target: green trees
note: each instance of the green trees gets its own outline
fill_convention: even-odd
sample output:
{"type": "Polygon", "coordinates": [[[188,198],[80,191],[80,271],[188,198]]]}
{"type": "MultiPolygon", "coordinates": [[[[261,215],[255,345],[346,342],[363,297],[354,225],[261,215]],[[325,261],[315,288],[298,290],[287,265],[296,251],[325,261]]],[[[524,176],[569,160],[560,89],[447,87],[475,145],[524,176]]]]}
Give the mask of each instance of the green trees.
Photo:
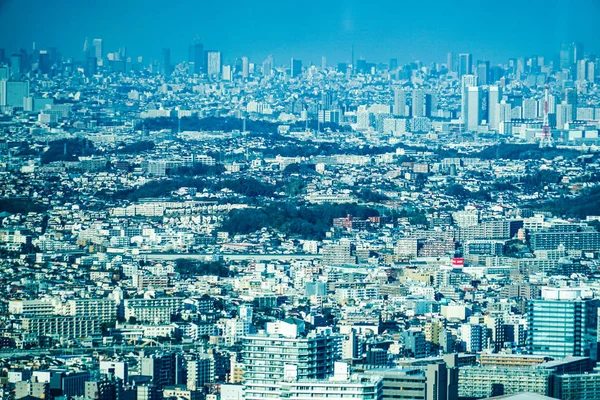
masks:
{"type": "Polygon", "coordinates": [[[350,204],[328,204],[309,206],[297,206],[293,204],[284,202],[277,202],[261,208],[235,210],[231,211],[221,227],[231,234],[247,234],[259,230],[264,227],[274,229],[289,235],[298,235],[307,239],[322,239],[331,226],[333,218],[345,217],[349,215],[361,219],[379,215],[378,211],[371,208],[350,204]]]}

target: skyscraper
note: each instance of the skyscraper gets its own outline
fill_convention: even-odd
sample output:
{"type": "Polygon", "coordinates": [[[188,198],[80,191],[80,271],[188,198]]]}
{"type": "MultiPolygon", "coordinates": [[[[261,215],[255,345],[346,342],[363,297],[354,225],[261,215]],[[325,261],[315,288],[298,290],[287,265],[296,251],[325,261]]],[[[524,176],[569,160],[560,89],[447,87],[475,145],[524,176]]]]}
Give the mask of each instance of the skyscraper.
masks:
{"type": "Polygon", "coordinates": [[[263,62],[262,70],[262,74],[265,76],[270,76],[272,75],[273,63],[273,56],[269,55],[263,62]]]}
{"type": "Polygon", "coordinates": [[[290,74],[291,78],[295,78],[301,75],[302,73],[302,61],[297,59],[292,58],[291,60],[290,69],[290,74]]]}
{"type": "Polygon", "coordinates": [[[589,289],[568,287],[563,288],[543,287],[541,299],[531,300],[527,304],[528,320],[527,349],[530,354],[548,356],[556,358],[561,358],[569,356],[588,356],[595,360],[597,355],[592,353],[597,340],[596,335],[598,304],[598,300],[593,299],[592,293],[589,289]]]}
{"type": "Polygon", "coordinates": [[[490,83],[490,62],[488,61],[478,61],[477,65],[477,69],[476,74],[477,72],[478,81],[480,85],[486,85],[490,83]]]}
{"type": "Polygon", "coordinates": [[[452,52],[449,52],[447,55],[447,66],[448,72],[457,72],[457,63],[456,54],[452,52]]]}
{"type": "Polygon", "coordinates": [[[458,69],[459,77],[462,77],[463,75],[472,74],[472,67],[473,61],[472,54],[468,53],[464,53],[459,55],[459,60],[458,69]]]}
{"type": "Polygon", "coordinates": [[[163,48],[162,51],[162,74],[165,76],[169,76],[172,72],[171,60],[171,56],[170,49],[168,48],[163,48]]]}
{"type": "Polygon", "coordinates": [[[17,53],[10,56],[10,74],[13,79],[18,79],[21,75],[23,72],[23,58],[22,54],[17,53]]]}
{"type": "Polygon", "coordinates": [[[248,78],[249,74],[249,61],[248,57],[242,57],[242,78],[248,78]]]}
{"type": "Polygon", "coordinates": [[[468,89],[469,87],[477,85],[477,77],[473,75],[463,75],[461,81],[461,120],[464,126],[466,126],[468,119],[468,103],[467,105],[468,89]]]}
{"type": "Polygon", "coordinates": [[[483,117],[482,107],[483,93],[483,89],[479,86],[470,86],[467,90],[467,130],[476,130],[482,121],[483,117]]]}
{"type": "Polygon", "coordinates": [[[394,88],[394,95],[393,114],[396,116],[405,116],[406,114],[406,92],[400,88],[396,88],[395,90],[394,88]]]}
{"type": "Polygon", "coordinates": [[[576,120],[577,114],[577,101],[578,103],[577,89],[575,88],[566,88],[565,91],[565,95],[564,100],[566,104],[571,106],[571,120],[576,120]]]}
{"type": "Polygon", "coordinates": [[[50,72],[51,66],[50,54],[45,50],[41,50],[39,54],[38,68],[41,73],[43,74],[47,74],[50,72]]]}
{"type": "Polygon", "coordinates": [[[499,105],[502,98],[502,89],[498,86],[489,86],[488,107],[488,121],[490,128],[494,130],[498,130],[499,126],[500,119],[499,110],[499,105]]]}
{"type": "Polygon", "coordinates": [[[414,89],[412,93],[412,117],[421,117],[425,116],[425,92],[421,89],[414,89]]]}
{"type": "Polygon", "coordinates": [[[188,58],[188,62],[193,64],[193,70],[192,70],[194,74],[200,74],[205,73],[205,60],[204,47],[202,43],[194,43],[189,47],[188,58]]]}
{"type": "Polygon", "coordinates": [[[395,71],[398,67],[398,60],[395,58],[391,58],[389,64],[389,71],[395,71]]]}
{"type": "Polygon", "coordinates": [[[206,51],[207,65],[207,71],[208,75],[219,75],[221,72],[221,65],[222,57],[220,51],[206,51]]]}
{"type": "Polygon", "coordinates": [[[93,40],[93,53],[94,55],[97,60],[98,65],[100,66],[102,65],[103,57],[103,40],[98,38],[93,40]]]}

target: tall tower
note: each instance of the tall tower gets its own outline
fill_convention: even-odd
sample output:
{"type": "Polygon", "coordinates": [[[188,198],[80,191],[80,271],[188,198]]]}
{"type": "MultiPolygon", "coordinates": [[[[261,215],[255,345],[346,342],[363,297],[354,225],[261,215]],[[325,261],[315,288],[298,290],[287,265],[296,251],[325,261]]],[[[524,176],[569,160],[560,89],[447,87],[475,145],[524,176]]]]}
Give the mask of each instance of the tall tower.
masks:
{"type": "Polygon", "coordinates": [[[540,148],[544,148],[553,147],[553,140],[551,134],[548,115],[549,115],[549,94],[548,85],[547,83],[545,90],[544,102],[543,119],[542,132],[542,136],[540,140],[540,148]]]}

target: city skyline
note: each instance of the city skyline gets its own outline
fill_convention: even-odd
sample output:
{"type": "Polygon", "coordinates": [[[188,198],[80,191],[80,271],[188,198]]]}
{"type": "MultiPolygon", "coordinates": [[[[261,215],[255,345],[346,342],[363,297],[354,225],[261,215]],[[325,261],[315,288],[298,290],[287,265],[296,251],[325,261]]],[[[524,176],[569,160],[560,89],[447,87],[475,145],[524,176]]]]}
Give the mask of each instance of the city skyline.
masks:
{"type": "Polygon", "coordinates": [[[324,55],[330,65],[351,60],[352,45],[356,59],[364,58],[372,62],[386,62],[391,58],[397,58],[401,64],[415,61],[444,63],[447,52],[472,53],[476,58],[497,63],[504,62],[509,58],[539,56],[556,57],[562,42],[587,42],[586,53],[600,53],[598,45],[589,39],[600,35],[600,28],[593,23],[594,11],[600,11],[600,4],[591,0],[554,1],[547,4],[536,0],[520,6],[515,0],[504,4],[505,9],[519,8],[520,12],[498,17],[497,29],[490,28],[490,22],[497,14],[474,8],[477,2],[473,0],[461,8],[440,3],[432,4],[427,11],[420,6],[384,4],[389,12],[352,2],[337,2],[324,5],[317,14],[306,10],[292,10],[287,7],[270,7],[269,3],[246,8],[235,2],[225,11],[213,2],[204,3],[201,8],[188,2],[180,2],[158,13],[153,12],[158,5],[154,0],[140,4],[137,0],[122,5],[113,1],[103,2],[102,6],[84,6],[70,0],[49,6],[34,0],[18,2],[8,0],[0,3],[0,46],[11,52],[19,48],[30,49],[35,41],[37,49],[58,47],[67,58],[80,59],[85,38],[102,38],[106,51],[116,51],[125,45],[131,57],[143,56],[144,60],[161,60],[161,48],[171,48],[173,63],[187,60],[187,46],[198,37],[208,49],[222,50],[226,64],[245,55],[258,64],[272,53],[277,65],[285,64],[291,57],[302,59],[306,65],[318,64],[324,55]],[[578,9],[593,11],[573,18],[570,13],[578,9]],[[461,14],[465,9],[472,10],[471,14],[461,14]],[[137,20],[130,20],[131,15],[139,15],[137,20]],[[67,24],[70,29],[56,29],[67,24]],[[465,24],[458,23],[464,16],[465,24]],[[228,25],[234,19],[236,24],[228,25]]]}

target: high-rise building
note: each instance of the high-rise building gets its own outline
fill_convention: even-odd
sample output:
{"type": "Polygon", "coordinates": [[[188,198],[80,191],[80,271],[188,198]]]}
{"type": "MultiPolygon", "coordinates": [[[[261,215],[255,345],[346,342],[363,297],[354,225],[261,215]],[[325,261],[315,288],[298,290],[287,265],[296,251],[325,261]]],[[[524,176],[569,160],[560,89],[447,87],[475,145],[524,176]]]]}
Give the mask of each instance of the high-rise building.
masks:
{"type": "Polygon", "coordinates": [[[477,69],[476,74],[478,78],[478,81],[480,85],[486,85],[490,83],[490,62],[488,61],[478,61],[477,64],[477,69]]]}
{"type": "Polygon", "coordinates": [[[412,117],[421,117],[425,116],[425,94],[424,90],[420,89],[414,89],[412,93],[412,117]]]}
{"type": "Polygon", "coordinates": [[[269,55],[263,62],[262,68],[262,72],[263,76],[270,76],[272,75],[273,63],[273,56],[269,55]]]}
{"type": "Polygon", "coordinates": [[[457,61],[456,54],[452,52],[449,52],[447,55],[447,66],[448,72],[457,72],[457,61]]]}
{"type": "Polygon", "coordinates": [[[222,57],[220,51],[207,51],[206,53],[207,71],[208,75],[219,75],[221,72],[221,67],[222,57]]]}
{"type": "Polygon", "coordinates": [[[321,68],[322,70],[326,70],[327,68],[327,64],[326,57],[324,56],[322,56],[321,61],[321,68]]]}
{"type": "Polygon", "coordinates": [[[286,332],[287,329],[279,329],[280,333],[275,333],[276,329],[267,327],[267,333],[247,336],[243,339],[243,360],[245,368],[244,396],[245,400],[255,400],[269,398],[278,398],[281,390],[280,383],[287,377],[294,375],[296,380],[315,379],[324,379],[332,373],[335,355],[335,346],[338,337],[324,334],[309,333],[305,338],[294,332],[286,332]]]}
{"type": "Polygon", "coordinates": [[[23,72],[23,58],[22,54],[13,54],[10,58],[10,74],[13,79],[18,79],[21,75],[23,72]]]}
{"type": "Polygon", "coordinates": [[[213,357],[207,355],[197,359],[187,361],[187,388],[190,390],[199,390],[206,384],[214,382],[215,378],[215,361],[213,357]]]}
{"type": "Polygon", "coordinates": [[[226,81],[231,81],[232,79],[232,75],[231,66],[229,65],[224,65],[222,69],[222,79],[226,81]]]}
{"type": "Polygon", "coordinates": [[[550,356],[556,358],[561,358],[569,356],[584,356],[596,359],[595,349],[597,340],[596,334],[599,302],[592,298],[592,292],[588,289],[576,287],[557,288],[553,287],[544,287],[541,294],[541,298],[529,300],[527,307],[528,321],[527,349],[529,354],[550,356]]]}
{"type": "Polygon", "coordinates": [[[566,88],[565,91],[565,95],[564,100],[566,104],[571,106],[571,120],[575,120],[576,118],[577,103],[578,101],[577,90],[576,88],[566,88]]]}
{"type": "Polygon", "coordinates": [[[395,88],[394,91],[394,95],[393,114],[396,116],[406,116],[406,92],[400,88],[395,88]]]}
{"type": "Polygon", "coordinates": [[[242,57],[241,62],[242,60],[242,78],[248,78],[249,74],[249,61],[248,57],[242,57]]]}
{"type": "Polygon", "coordinates": [[[163,48],[162,51],[162,75],[167,76],[171,75],[172,71],[171,58],[171,53],[170,48],[163,48]]]}
{"type": "Polygon", "coordinates": [[[295,78],[301,75],[302,73],[302,61],[298,59],[293,58],[291,59],[290,70],[290,74],[291,78],[295,78]]]}
{"type": "Polygon", "coordinates": [[[103,43],[102,39],[94,39],[93,42],[93,54],[96,59],[99,66],[103,65],[102,64],[103,58],[103,43]]]}
{"type": "Polygon", "coordinates": [[[202,43],[195,43],[190,45],[188,53],[188,62],[194,65],[192,71],[195,74],[200,74],[205,73],[206,66],[205,64],[205,60],[204,47],[202,43]]]}
{"type": "Polygon", "coordinates": [[[483,119],[482,98],[483,100],[483,89],[479,86],[471,86],[467,88],[467,122],[466,120],[468,130],[477,130],[478,126],[479,126],[483,119]]]}
{"type": "Polygon", "coordinates": [[[389,64],[389,71],[395,71],[398,67],[398,59],[394,58],[391,58],[389,64]]]}
{"type": "Polygon", "coordinates": [[[488,105],[488,123],[491,129],[498,130],[500,121],[499,108],[500,102],[502,98],[502,89],[498,86],[489,86],[488,105]]]}
{"type": "Polygon", "coordinates": [[[569,69],[575,65],[578,61],[584,58],[583,48],[583,44],[576,42],[570,43],[562,43],[560,53],[560,69],[569,69]]]}
{"type": "Polygon", "coordinates": [[[50,71],[52,65],[51,64],[50,54],[45,50],[41,50],[39,54],[38,67],[39,71],[43,74],[48,74],[50,71]]]}
{"type": "Polygon", "coordinates": [[[466,126],[468,119],[468,102],[467,104],[468,96],[468,88],[477,85],[477,77],[474,75],[464,75],[461,79],[461,118],[462,124],[466,126]]]}
{"type": "Polygon", "coordinates": [[[459,77],[462,77],[464,75],[468,75],[473,73],[473,67],[472,69],[473,59],[472,54],[468,53],[464,53],[459,55],[459,59],[458,68],[459,77]]]}

